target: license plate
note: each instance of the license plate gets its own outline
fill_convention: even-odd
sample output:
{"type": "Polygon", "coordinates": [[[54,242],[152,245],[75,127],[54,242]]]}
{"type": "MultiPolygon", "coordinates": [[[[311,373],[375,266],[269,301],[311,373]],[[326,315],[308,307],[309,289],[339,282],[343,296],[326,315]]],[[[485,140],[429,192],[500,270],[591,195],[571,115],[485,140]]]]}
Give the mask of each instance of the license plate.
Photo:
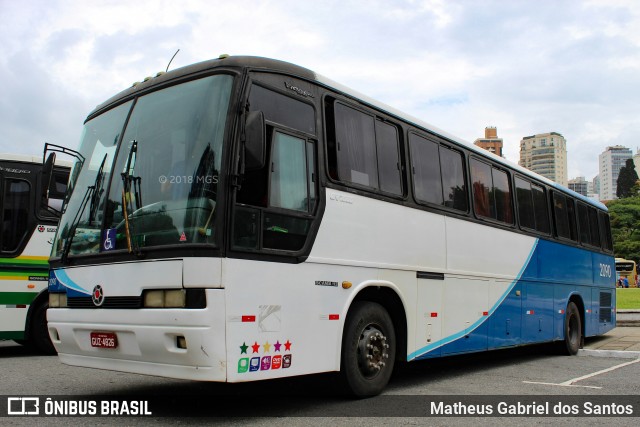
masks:
{"type": "Polygon", "coordinates": [[[117,337],[115,333],[111,332],[91,332],[90,336],[91,342],[91,347],[104,348],[115,348],[118,346],[117,337]]]}

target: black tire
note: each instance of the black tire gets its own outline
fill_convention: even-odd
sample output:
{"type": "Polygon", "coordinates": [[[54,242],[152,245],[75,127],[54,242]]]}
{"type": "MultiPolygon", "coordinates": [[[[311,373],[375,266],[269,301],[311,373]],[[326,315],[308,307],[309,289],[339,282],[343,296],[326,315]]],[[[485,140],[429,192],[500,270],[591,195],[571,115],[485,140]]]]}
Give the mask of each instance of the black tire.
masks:
{"type": "Polygon", "coordinates": [[[386,310],[379,304],[371,302],[355,302],[352,307],[346,319],[342,343],[341,364],[340,376],[343,388],[347,395],[360,398],[378,395],[382,392],[388,383],[392,374],[395,361],[396,345],[395,332],[391,318],[386,310]]]}
{"type": "Polygon", "coordinates": [[[560,349],[563,354],[572,355],[576,355],[581,347],[582,345],[582,322],[579,310],[574,302],[569,302],[565,313],[564,326],[564,341],[560,344],[560,349]]]}
{"type": "Polygon", "coordinates": [[[35,349],[32,342],[28,340],[22,339],[15,339],[17,340],[13,340],[13,341],[22,346],[30,350],[35,350],[35,349]]]}
{"type": "Polygon", "coordinates": [[[31,321],[30,340],[33,344],[38,352],[47,355],[52,355],[56,354],[56,350],[50,338],[48,331],[46,314],[48,307],[48,302],[44,302],[34,308],[33,315],[31,321]]]}

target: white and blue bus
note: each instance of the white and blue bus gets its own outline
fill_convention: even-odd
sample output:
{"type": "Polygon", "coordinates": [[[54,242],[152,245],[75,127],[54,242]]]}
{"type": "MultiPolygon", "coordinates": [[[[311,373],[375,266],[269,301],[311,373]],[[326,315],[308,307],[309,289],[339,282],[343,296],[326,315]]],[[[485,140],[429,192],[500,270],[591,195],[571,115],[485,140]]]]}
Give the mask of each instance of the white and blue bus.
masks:
{"type": "Polygon", "coordinates": [[[361,397],[382,393],[396,363],[554,341],[564,353],[576,355],[585,338],[605,333],[615,326],[615,268],[607,207],[297,65],[265,58],[223,56],[155,76],[118,94],[96,108],[85,121],[80,151],[86,162],[73,173],[73,187],[51,253],[49,332],[63,364],[186,379],[233,383],[337,371],[348,393],[361,397]]]}

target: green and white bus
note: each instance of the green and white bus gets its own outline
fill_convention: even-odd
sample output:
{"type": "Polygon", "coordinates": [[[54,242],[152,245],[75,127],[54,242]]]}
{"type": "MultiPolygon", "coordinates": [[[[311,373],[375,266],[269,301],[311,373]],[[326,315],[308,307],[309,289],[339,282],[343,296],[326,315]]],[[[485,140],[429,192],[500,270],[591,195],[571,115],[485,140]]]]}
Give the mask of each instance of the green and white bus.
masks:
{"type": "Polygon", "coordinates": [[[60,209],[65,195],[69,172],[69,164],[55,166],[48,190],[49,204],[42,203],[43,183],[42,177],[43,158],[34,156],[10,154],[0,154],[0,218],[2,222],[0,237],[0,340],[11,340],[32,346],[40,352],[51,354],[55,352],[46,328],[46,312],[48,305],[48,261],[59,218],[54,209],[60,209]]]}

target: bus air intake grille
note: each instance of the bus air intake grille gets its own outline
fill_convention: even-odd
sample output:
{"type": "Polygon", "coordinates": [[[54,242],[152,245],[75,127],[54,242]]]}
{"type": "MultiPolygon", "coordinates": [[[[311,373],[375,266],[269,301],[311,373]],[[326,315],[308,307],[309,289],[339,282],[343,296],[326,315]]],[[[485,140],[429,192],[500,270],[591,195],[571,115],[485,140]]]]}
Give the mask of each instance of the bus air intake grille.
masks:
{"type": "Polygon", "coordinates": [[[81,308],[86,309],[90,308],[113,309],[137,309],[142,307],[142,298],[139,296],[123,296],[119,297],[105,297],[104,302],[99,307],[95,305],[91,297],[85,297],[69,298],[67,304],[69,308],[81,308]]]}
{"type": "Polygon", "coordinates": [[[611,308],[612,298],[612,294],[608,292],[600,292],[600,299],[599,322],[602,323],[606,323],[611,322],[612,318],[612,312],[611,308]]]}

